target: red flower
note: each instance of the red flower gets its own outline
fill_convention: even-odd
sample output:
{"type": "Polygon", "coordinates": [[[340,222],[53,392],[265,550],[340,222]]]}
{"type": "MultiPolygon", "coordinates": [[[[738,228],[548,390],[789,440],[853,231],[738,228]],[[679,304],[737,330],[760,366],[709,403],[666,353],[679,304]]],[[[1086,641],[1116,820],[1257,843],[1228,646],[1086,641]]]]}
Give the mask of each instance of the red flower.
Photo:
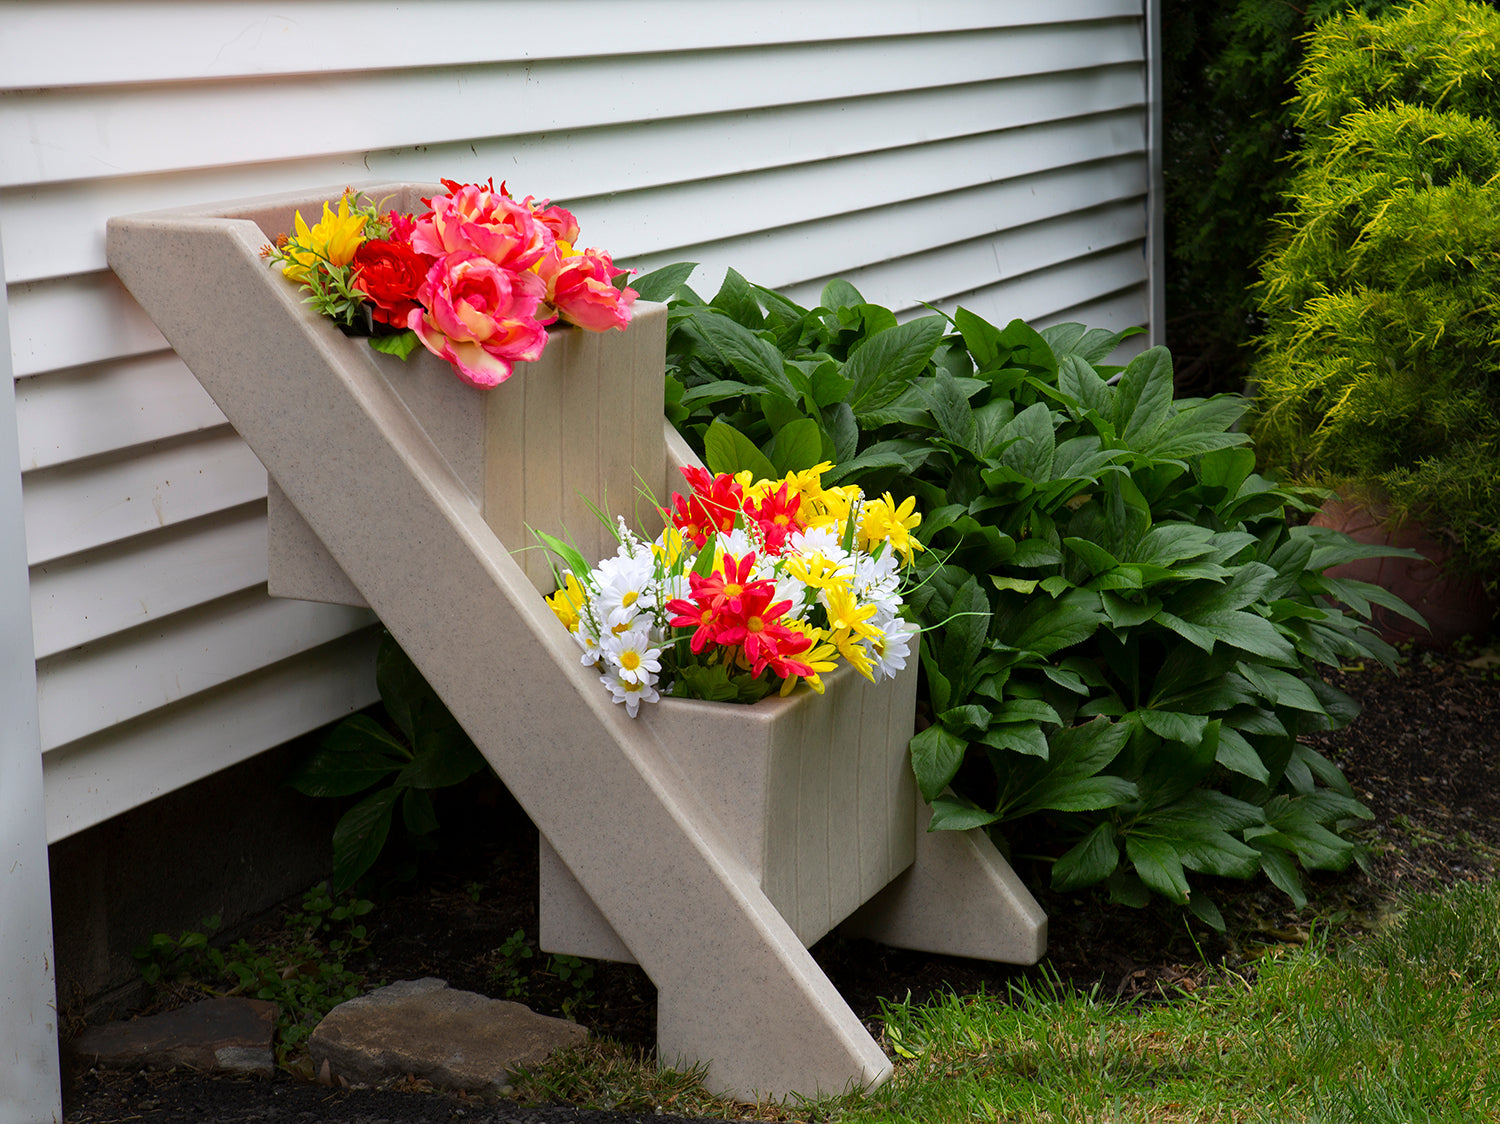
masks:
{"type": "Polygon", "coordinates": [[[797,516],[802,493],[792,491],[790,485],[784,483],[775,491],[770,493],[758,504],[751,503],[746,505],[746,514],[756,522],[768,553],[779,554],[784,550],[787,536],[794,531],[804,530],[804,525],[797,516]]]}
{"type": "Polygon", "coordinates": [[[723,622],[715,639],[721,645],[740,645],[754,675],[759,675],[770,665],[780,677],[810,674],[811,668],[789,658],[810,649],[812,642],[811,638],[782,624],[777,621],[792,605],[787,599],[773,604],[774,586],[769,580],[755,583],[746,589],[732,618],[723,622]]]}
{"type": "Polygon", "coordinates": [[[385,240],[369,240],[360,245],[351,260],[355,268],[354,286],[366,295],[373,305],[372,314],[378,322],[405,328],[410,313],[420,307],[416,299],[417,288],[425,278],[430,263],[407,243],[385,240]]]}
{"type": "Polygon", "coordinates": [[[726,474],[713,477],[703,468],[685,467],[680,470],[693,489],[693,496],[687,500],[675,492],[672,498],[675,510],[672,514],[673,525],[699,548],[703,546],[710,532],[726,533],[732,530],[743,503],[743,491],[733,477],[726,474]]]}

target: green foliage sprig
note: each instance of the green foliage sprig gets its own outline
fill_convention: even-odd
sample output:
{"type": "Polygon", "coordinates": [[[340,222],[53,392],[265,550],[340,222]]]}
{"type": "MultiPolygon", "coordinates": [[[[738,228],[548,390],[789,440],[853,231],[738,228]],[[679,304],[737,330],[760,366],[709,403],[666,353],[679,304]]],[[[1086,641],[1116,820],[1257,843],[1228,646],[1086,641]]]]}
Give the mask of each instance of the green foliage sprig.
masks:
{"type": "Polygon", "coordinates": [[[1263,265],[1260,303],[1267,322],[1254,372],[1257,385],[1256,444],[1265,459],[1315,482],[1349,489],[1389,504],[1395,517],[1417,516],[1457,544],[1457,563],[1492,576],[1500,566],[1500,381],[1500,126],[1500,96],[1493,77],[1500,72],[1500,13],[1464,0],[1429,0],[1373,20],[1354,13],[1320,27],[1308,43],[1308,62],[1298,81],[1297,120],[1306,132],[1277,242],[1263,265]]]}
{"type": "Polygon", "coordinates": [[[461,783],[487,766],[483,756],[409,658],[387,632],[377,653],[376,678],[381,699],[395,732],[368,715],[358,714],[340,722],[288,778],[287,783],[304,794],[322,797],[344,797],[367,793],[339,819],[334,831],[332,885],[337,893],[350,887],[369,870],[386,846],[399,809],[401,825],[409,838],[424,839],[439,827],[432,797],[433,791],[461,783]]]}
{"type": "Polygon", "coordinates": [[[670,302],[668,413],[716,471],[733,471],[740,446],[781,470],[802,467],[788,449],[838,462],[830,477],[917,499],[925,511],[922,585],[912,600],[924,628],[921,659],[932,724],[912,741],[913,768],[939,828],[992,827],[1006,843],[1052,860],[1052,885],[1068,890],[1106,881],[1114,899],[1139,905],[1158,893],[1221,925],[1213,903],[1191,891],[1186,871],[1242,878],[1263,873],[1300,904],[1299,868],[1340,868],[1358,855],[1346,829],[1367,815],[1336,766],[1299,741],[1300,734],[1347,723],[1356,707],[1319,677],[1317,668],[1346,658],[1391,660],[1393,652],[1358,622],[1375,603],[1410,612],[1381,589],[1322,576],[1328,565],[1370,553],[1337,533],[1292,524],[1317,498],[1258,476],[1244,435],[1230,431],[1246,404],[1236,396],[1174,401],[1170,358],[1162,348],[1146,350],[1122,369],[1104,364],[1125,335],[1064,324],[1039,333],[1018,320],[1000,329],[965,311],[901,323],[842,281],[828,285],[819,308],[804,309],[731,273],[711,301],[679,285],[681,274],[636,283],[670,302]],[[726,427],[744,444],[711,440],[726,427]]]}
{"type": "Polygon", "coordinates": [[[283,924],[284,942],[256,946],[242,939],[223,949],[210,942],[222,922],[218,916],[205,919],[200,928],[178,934],[158,933],[132,951],[144,980],[153,987],[170,981],[183,982],[211,995],[243,995],[277,1003],[276,1057],[283,1066],[332,1007],[361,993],[366,976],[349,966],[349,961],[369,945],[367,931],[361,919],[371,911],[374,903],[347,895],[337,899],[322,885],[305,893],[299,910],[287,914],[283,924]]]}

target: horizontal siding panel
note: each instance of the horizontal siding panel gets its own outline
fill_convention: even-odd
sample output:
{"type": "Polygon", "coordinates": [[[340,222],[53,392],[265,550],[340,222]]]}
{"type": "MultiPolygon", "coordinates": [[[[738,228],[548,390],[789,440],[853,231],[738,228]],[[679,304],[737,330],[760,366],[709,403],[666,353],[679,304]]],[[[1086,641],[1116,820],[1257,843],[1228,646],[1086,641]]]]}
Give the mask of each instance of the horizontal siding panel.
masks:
{"type": "Polygon", "coordinates": [[[8,293],[14,376],[18,378],[111,359],[162,351],[167,343],[155,325],[124,288],[111,271],[10,286],[8,293]]]}
{"type": "MultiPolygon", "coordinates": [[[[707,181],[595,201],[587,213],[611,231],[610,249],[618,248],[621,261],[663,260],[663,242],[687,236],[694,245],[743,237],[778,228],[818,224],[842,215],[886,207],[915,211],[930,209],[937,200],[952,200],[950,211],[972,210],[978,214],[1005,214],[1008,201],[998,197],[1015,189],[1021,176],[1076,166],[1082,153],[1091,159],[1136,154],[1139,158],[1118,169],[1140,167],[1140,174],[1126,173],[1132,194],[1145,192],[1144,137],[1137,118],[1112,115],[1012,130],[707,181]]],[[[1109,197],[1121,175],[1116,168],[1095,168],[1087,174],[1103,182],[1094,194],[1109,197]]],[[[810,242],[787,260],[817,261],[822,247],[810,242]]],[[[879,243],[871,248],[883,253],[901,252],[879,243]]]]}
{"type": "Polygon", "coordinates": [[[1119,20],[896,39],[755,48],[676,55],[628,56],[611,63],[604,84],[597,65],[575,60],[407,71],[395,82],[388,73],[227,82],[193,86],[189,98],[174,84],[0,93],[0,150],[8,154],[0,173],[6,186],[280,160],[472,139],[476,123],[470,112],[433,113],[434,105],[504,106],[499,117],[538,132],[749,110],[781,105],[886,94],[894,88],[914,89],[988,82],[1007,77],[1142,61],[1139,21],[1119,20]]]}
{"type": "Polygon", "coordinates": [[[348,636],[127,723],[53,750],[42,757],[48,841],[52,843],[230,766],[375,702],[374,661],[379,629],[368,629],[348,636]]]}
{"type": "MultiPolygon", "coordinates": [[[[608,127],[374,152],[365,157],[324,156],[297,161],[196,170],[169,177],[146,175],[7,189],[0,193],[0,231],[9,281],[29,281],[105,269],[104,224],[113,215],[351,182],[436,181],[442,177],[478,179],[510,177],[518,192],[550,195],[577,207],[588,240],[615,251],[624,233],[597,210],[610,194],[629,192],[621,198],[641,198],[648,189],[760,170],[806,164],[922,142],[932,143],[1124,109],[1132,127],[1143,135],[1144,82],[1137,64],[750,112],[724,117],[681,118],[639,126],[608,127]]],[[[647,250],[661,248],[659,233],[647,250]]]]}
{"type": "Polygon", "coordinates": [[[50,656],[194,606],[264,584],[267,579],[267,538],[265,505],[260,502],[31,568],[30,585],[34,642],[38,659],[50,656]]]}
{"type": "MultiPolygon", "coordinates": [[[[953,293],[953,278],[934,262],[941,258],[949,267],[966,261],[966,289],[978,279],[989,282],[1008,268],[1019,271],[1037,265],[1020,253],[1007,253],[995,232],[1052,218],[1061,210],[1084,210],[1124,198],[1138,232],[1144,229],[1144,206],[1136,194],[1144,188],[1144,164],[1139,159],[1127,159],[999,183],[756,235],[727,244],[691,247],[642,264],[653,267],[669,260],[694,260],[721,274],[724,266],[732,266],[754,282],[785,291],[795,301],[814,304],[826,280],[841,276],[853,282],[872,301],[903,309],[953,293]],[[808,278],[809,265],[826,269],[808,278]]],[[[1025,234],[1025,247],[1053,244],[1054,254],[1077,254],[1080,246],[1069,244],[1069,238],[1090,239],[1090,217],[1055,228],[1051,236],[1040,240],[1025,234]]]]}
{"type": "Polygon", "coordinates": [[[127,458],[95,460],[26,475],[23,495],[29,564],[35,565],[266,497],[265,469],[235,433],[227,428],[192,440],[158,444],[127,458]]]}
{"type": "Polygon", "coordinates": [[[126,360],[100,363],[21,380],[16,387],[18,428],[21,438],[21,465],[25,472],[126,449],[169,437],[225,426],[226,419],[183,362],[172,352],[166,351],[126,360]]]}
{"type": "MultiPolygon", "coordinates": [[[[423,0],[416,33],[361,36],[359,51],[336,59],[346,69],[373,69],[610,56],[984,29],[1003,23],[1018,25],[1138,15],[1139,5],[1128,0],[1073,0],[1067,5],[1001,5],[992,0],[948,0],[940,4],[913,4],[908,0],[863,0],[859,3],[786,4],[751,0],[659,0],[549,0],[544,24],[566,30],[562,35],[516,34],[516,29],[539,23],[534,0],[476,4],[469,0],[423,0]]],[[[396,27],[416,14],[413,7],[390,3],[298,3],[292,11],[259,3],[115,3],[47,1],[10,5],[4,16],[5,36],[0,37],[0,74],[6,88],[182,80],[296,73],[308,70],[309,44],[345,42],[351,27],[396,27]],[[34,50],[35,43],[52,42],[59,29],[68,30],[68,50],[54,53],[34,50]],[[171,50],[121,51],[121,43],[170,43],[171,50]]]]}
{"type": "Polygon", "coordinates": [[[1097,305],[1116,309],[1109,299],[1126,292],[1138,292],[1141,298],[1137,314],[1126,322],[1090,324],[1115,330],[1147,322],[1145,269],[1140,246],[1128,246],[1107,253],[1080,258],[1046,270],[961,293],[933,302],[948,311],[960,304],[993,323],[1003,325],[1016,318],[1043,325],[1080,319],[1073,311],[1097,305]]]}
{"type": "MultiPolygon", "coordinates": [[[[1009,179],[972,190],[993,195],[963,195],[964,185],[1121,153],[1143,154],[1145,140],[1138,116],[1109,114],[741,176],[721,177],[693,184],[602,199],[581,208],[592,241],[595,230],[620,261],[648,269],[668,260],[692,259],[701,244],[829,219],[831,213],[886,203],[912,215],[933,203],[913,204],[915,195],[946,196],[951,213],[972,207],[976,214],[1016,215],[1009,222],[1033,221],[1038,207],[1047,205],[1053,188],[1009,179]],[[1013,185],[1033,194],[1017,201],[999,197],[1013,185]],[[694,244],[673,250],[671,242],[690,236],[694,244]]],[[[160,333],[110,274],[27,283],[11,307],[18,376],[101,361],[132,347],[148,350],[160,347],[160,333]],[[63,320],[76,322],[73,332],[62,331],[63,320]]],[[[847,235],[843,220],[819,223],[814,241],[760,245],[761,251],[778,255],[780,272],[802,277],[811,263],[848,262],[848,248],[832,245],[847,235]]],[[[1087,165],[1105,199],[1119,194],[1121,181],[1129,178],[1132,194],[1146,192],[1145,162],[1142,154],[1126,163],[1087,165]]],[[[891,243],[879,239],[858,244],[889,257],[916,252],[899,244],[913,229],[899,214],[891,243]]],[[[758,265],[725,262],[751,277],[758,265]]],[[[1066,172],[1074,183],[1085,173],[1066,172]]],[[[785,284],[781,276],[765,284],[785,284]]]]}
{"type": "Polygon", "coordinates": [[[37,662],[37,686],[41,743],[44,752],[225,683],[370,625],[374,619],[367,609],[268,598],[263,588],[196,608],[103,641],[37,662]]]}

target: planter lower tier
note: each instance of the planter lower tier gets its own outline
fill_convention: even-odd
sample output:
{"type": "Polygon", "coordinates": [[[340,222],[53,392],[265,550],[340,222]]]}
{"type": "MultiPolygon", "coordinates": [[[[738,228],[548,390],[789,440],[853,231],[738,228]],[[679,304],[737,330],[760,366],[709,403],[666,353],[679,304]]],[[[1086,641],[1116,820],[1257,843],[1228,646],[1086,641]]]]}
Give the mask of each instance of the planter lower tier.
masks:
{"type": "MultiPolygon", "coordinates": [[[[915,659],[895,679],[874,685],[846,665],[828,678],[823,696],[801,687],[788,698],[773,697],[751,707],[671,698],[640,708],[639,728],[684,775],[713,823],[805,946],[810,946],[911,866],[915,852],[917,794],[906,748],[913,732],[917,675],[915,659]]],[[[635,959],[543,837],[541,845],[539,922],[541,948],[550,952],[629,962],[635,959]]],[[[640,876],[657,877],[659,872],[647,869],[640,876]]]]}

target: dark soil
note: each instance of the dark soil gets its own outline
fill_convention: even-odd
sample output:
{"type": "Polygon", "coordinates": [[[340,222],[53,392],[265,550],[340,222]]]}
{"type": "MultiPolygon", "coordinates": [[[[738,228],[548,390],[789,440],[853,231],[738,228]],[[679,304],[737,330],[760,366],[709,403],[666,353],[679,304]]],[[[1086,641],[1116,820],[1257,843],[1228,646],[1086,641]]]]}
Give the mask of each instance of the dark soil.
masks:
{"type": "MultiPolygon", "coordinates": [[[[1100,897],[1037,893],[1050,918],[1049,952],[1041,967],[1025,969],[915,953],[830,936],[813,952],[852,1007],[877,1033],[881,999],[924,998],[942,989],[1004,993],[1011,980],[1044,975],[1105,995],[1149,1002],[1197,987],[1224,963],[1252,977],[1254,959],[1276,946],[1307,941],[1311,924],[1334,925],[1343,936],[1377,924],[1399,894],[1491,878],[1500,870],[1500,655],[1491,650],[1411,655],[1392,673],[1373,665],[1336,673],[1334,682],[1361,702],[1365,712],[1350,728],[1318,738],[1318,748],[1338,763],[1376,818],[1365,835],[1370,869],[1311,877],[1309,906],[1300,912],[1270,886],[1194,879],[1219,902],[1230,927],[1225,935],[1187,924],[1178,909],[1109,907],[1100,897]]],[[[545,955],[519,960],[500,949],[519,928],[535,942],[536,837],[523,828],[445,858],[440,874],[426,876],[421,889],[381,894],[371,915],[367,973],[372,982],[437,975],[455,987],[508,998],[508,964],[519,967],[528,1005],[552,1015],[579,998],[577,988],[546,971],[545,955]]],[[[414,1088],[340,1091],[298,1080],[288,1071],[267,1082],[217,1078],[187,1072],[125,1073],[90,1070],[71,1073],[65,1095],[65,1124],[248,1124],[252,1122],[540,1122],[547,1124],[678,1120],[649,1110],[621,1113],[587,1107],[487,1104],[414,1088]]],[[[599,964],[574,1015],[595,1034],[649,1052],[654,1039],[655,991],[636,967],[599,964]]]]}

